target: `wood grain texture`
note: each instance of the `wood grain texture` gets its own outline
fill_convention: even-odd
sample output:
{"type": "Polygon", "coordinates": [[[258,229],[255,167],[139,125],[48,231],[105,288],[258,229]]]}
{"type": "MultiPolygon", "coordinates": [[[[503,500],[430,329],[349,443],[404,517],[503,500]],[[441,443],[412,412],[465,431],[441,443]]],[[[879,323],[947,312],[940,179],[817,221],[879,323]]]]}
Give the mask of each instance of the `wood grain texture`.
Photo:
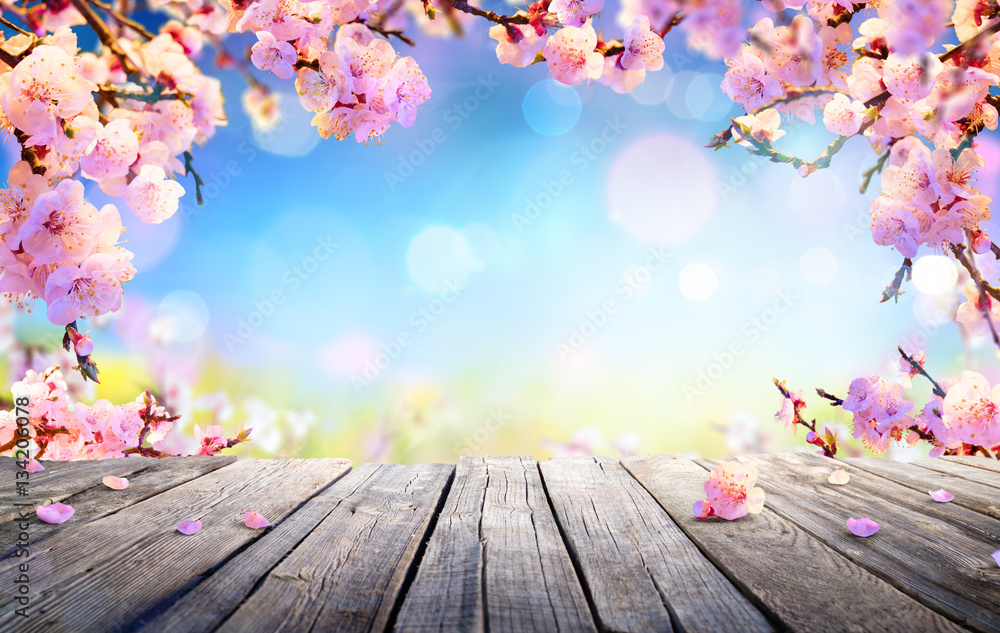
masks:
{"type": "MultiPolygon", "coordinates": [[[[241,460],[105,517],[75,526],[40,544],[41,556],[50,569],[47,577],[32,585],[34,617],[18,619],[8,596],[0,596],[0,629],[19,625],[18,631],[70,631],[77,633],[121,628],[166,606],[242,548],[266,534],[267,530],[252,530],[243,525],[243,512],[252,508],[277,526],[297,507],[343,473],[351,465],[347,460],[322,459],[318,460],[241,460]],[[200,519],[204,526],[196,535],[184,536],[175,530],[180,521],[200,519]]],[[[0,577],[11,574],[13,561],[1,561],[0,577]]]]}
{"type": "Polygon", "coordinates": [[[318,493],[281,523],[280,529],[271,530],[186,593],[165,610],[135,623],[133,633],[206,633],[214,630],[251,594],[255,586],[290,552],[294,549],[347,497],[365,482],[357,478],[347,482],[342,479],[349,471],[343,470],[334,484],[318,493]]]}
{"type": "MultiPolygon", "coordinates": [[[[129,487],[123,490],[112,490],[99,481],[92,487],[62,499],[62,503],[72,506],[76,512],[70,522],[60,524],[48,524],[34,518],[34,508],[30,508],[33,521],[30,525],[31,542],[36,543],[64,529],[108,515],[200,476],[206,474],[233,462],[236,458],[229,456],[193,456],[143,460],[144,468],[128,474],[129,487]]],[[[16,539],[18,524],[14,521],[0,523],[0,543],[13,543],[16,539]]]]}
{"type": "Polygon", "coordinates": [[[726,631],[773,631],[771,624],[695,546],[649,494],[621,465],[605,458],[562,458],[539,463],[543,481],[571,554],[582,571],[601,629],[607,631],[684,631],[688,633],[726,631]]]}
{"type": "Polygon", "coordinates": [[[447,500],[396,623],[395,630],[407,632],[484,631],[517,633],[523,631],[595,631],[594,620],[543,490],[535,461],[528,457],[462,457],[447,500]]]}
{"type": "Polygon", "coordinates": [[[930,459],[920,460],[914,463],[920,467],[939,472],[948,474],[987,486],[1000,489],[1000,473],[947,458],[941,457],[930,459]]]}
{"type": "Polygon", "coordinates": [[[964,507],[996,519],[1000,519],[1000,492],[995,488],[974,482],[951,474],[935,471],[912,464],[883,459],[861,458],[849,458],[839,460],[856,468],[876,475],[928,495],[929,491],[943,489],[956,495],[950,504],[964,507]]]}
{"type": "Polygon", "coordinates": [[[293,552],[268,574],[260,586],[217,630],[221,633],[255,633],[329,631],[348,633],[359,631],[384,631],[389,624],[406,579],[455,470],[454,465],[434,464],[412,466],[365,464],[346,477],[339,489],[344,495],[332,511],[293,552]]]}
{"type": "Polygon", "coordinates": [[[976,456],[944,456],[940,458],[946,461],[971,466],[988,470],[993,472],[1000,473],[1000,460],[996,459],[991,459],[978,455],[976,456]]]}
{"type": "MultiPolygon", "coordinates": [[[[121,477],[126,477],[149,467],[158,460],[154,458],[129,456],[121,458],[104,460],[59,461],[39,460],[46,470],[30,474],[27,496],[18,496],[14,487],[15,473],[20,470],[13,457],[0,457],[0,471],[10,483],[4,486],[0,496],[0,522],[7,522],[16,516],[14,503],[30,501],[34,506],[63,501],[67,498],[100,484],[103,477],[110,475],[121,477]]],[[[231,461],[236,458],[223,458],[231,461]]]]}
{"type": "MultiPolygon", "coordinates": [[[[916,511],[896,501],[912,492],[886,480],[880,494],[865,493],[861,473],[856,473],[847,486],[830,485],[826,478],[841,463],[824,457],[787,454],[753,456],[760,469],[760,484],[767,493],[766,506],[799,526],[847,558],[919,601],[960,624],[983,632],[1000,630],[1000,611],[996,608],[1000,595],[1000,576],[990,555],[997,548],[995,540],[938,518],[916,511]],[[869,517],[880,525],[881,531],[864,539],[851,534],[845,525],[848,517],[869,517]]],[[[718,460],[697,460],[711,468],[718,460]]]]}
{"type": "Polygon", "coordinates": [[[697,520],[693,512],[694,502],[705,497],[704,485],[709,472],[683,456],[658,455],[623,458],[622,464],[656,499],[689,538],[757,605],[790,631],[835,633],[846,631],[879,633],[883,632],[946,631],[957,633],[965,630],[840,555],[790,521],[776,514],[766,505],[762,514],[745,516],[733,522],[717,518],[697,520]]]}

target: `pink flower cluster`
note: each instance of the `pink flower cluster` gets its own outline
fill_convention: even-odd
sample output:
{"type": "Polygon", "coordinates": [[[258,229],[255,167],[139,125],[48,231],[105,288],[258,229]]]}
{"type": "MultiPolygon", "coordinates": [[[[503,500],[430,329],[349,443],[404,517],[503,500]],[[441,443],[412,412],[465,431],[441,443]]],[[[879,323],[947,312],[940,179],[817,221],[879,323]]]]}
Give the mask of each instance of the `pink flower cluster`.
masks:
{"type": "MultiPolygon", "coordinates": [[[[24,379],[11,386],[17,407],[9,411],[0,411],[0,455],[31,455],[34,460],[43,457],[54,460],[97,459],[121,457],[127,454],[161,456],[161,443],[170,432],[178,416],[172,416],[146,391],[133,401],[120,406],[102,399],[89,406],[80,402],[72,402],[67,391],[67,385],[59,368],[53,367],[41,374],[29,369],[24,379]],[[18,418],[27,418],[27,425],[17,423],[18,418]]],[[[212,455],[247,440],[250,430],[242,430],[232,441],[222,437],[222,428],[213,426],[204,434],[195,426],[201,448],[197,454],[212,455]]]]}
{"type": "MultiPolygon", "coordinates": [[[[153,79],[145,90],[137,88],[118,57],[106,48],[101,55],[79,51],[75,34],[65,26],[42,39],[12,68],[0,63],[0,124],[16,130],[24,159],[12,167],[0,195],[0,244],[0,293],[24,306],[35,297],[45,300],[50,321],[63,326],[81,317],[100,315],[120,309],[123,286],[136,272],[130,262],[133,254],[118,244],[123,230],[118,208],[110,203],[99,210],[85,200],[85,181],[93,181],[108,195],[125,198],[125,204],[144,222],[159,223],[173,215],[185,190],[174,178],[187,170],[179,157],[212,136],[217,126],[225,124],[219,80],[202,75],[188,57],[188,51],[168,32],[144,42],[122,38],[118,44],[136,73],[153,79]]],[[[5,50],[22,50],[31,44],[28,37],[20,34],[5,43],[5,50]]],[[[51,19],[39,23],[39,28],[51,27],[51,19]]]]}
{"type": "Polygon", "coordinates": [[[715,515],[727,520],[733,520],[749,514],[759,514],[763,510],[765,495],[764,491],[756,486],[758,476],[756,463],[752,461],[742,462],[736,461],[722,463],[712,471],[703,488],[708,498],[695,502],[694,507],[695,516],[701,520],[715,515]]]}
{"type": "Polygon", "coordinates": [[[341,141],[353,132],[358,143],[380,138],[395,120],[405,127],[413,126],[418,108],[430,97],[431,92],[426,79],[413,58],[399,56],[388,41],[377,36],[363,22],[378,9],[376,4],[354,0],[322,2],[300,2],[296,0],[260,0],[247,3],[225,3],[232,32],[253,32],[258,40],[252,47],[251,60],[255,67],[285,79],[295,78],[295,85],[302,107],[315,114],[312,121],[323,138],[334,137],[341,141]],[[328,49],[327,40],[336,27],[332,49],[328,49]]]}
{"type": "Polygon", "coordinates": [[[662,36],[651,29],[651,17],[645,14],[637,14],[629,20],[622,42],[603,41],[592,25],[592,17],[603,8],[604,0],[543,0],[531,5],[528,12],[520,11],[514,17],[529,18],[529,24],[498,24],[490,28],[489,36],[497,41],[496,53],[500,62],[518,67],[527,67],[542,57],[555,80],[568,85],[579,84],[596,80],[619,93],[627,93],[645,80],[646,71],[657,71],[663,67],[663,53],[665,46],[662,36]]]}

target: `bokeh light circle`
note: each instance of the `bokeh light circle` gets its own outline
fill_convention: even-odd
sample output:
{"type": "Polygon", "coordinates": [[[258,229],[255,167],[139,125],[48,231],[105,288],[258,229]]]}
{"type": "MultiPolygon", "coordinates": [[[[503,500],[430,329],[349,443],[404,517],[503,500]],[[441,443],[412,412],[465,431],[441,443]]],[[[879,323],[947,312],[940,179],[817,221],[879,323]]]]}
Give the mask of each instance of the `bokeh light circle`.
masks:
{"type": "Polygon", "coordinates": [[[913,283],[920,292],[927,294],[941,294],[952,291],[958,278],[958,271],[953,262],[947,257],[936,255],[929,255],[920,258],[914,263],[912,273],[913,283]]]}
{"type": "Polygon", "coordinates": [[[725,117],[733,107],[733,102],[721,91],[720,86],[723,80],[723,76],[712,74],[699,74],[687,84],[684,100],[692,116],[703,121],[716,121],[725,117]]]}
{"type": "Polygon", "coordinates": [[[522,109],[525,120],[534,131],[545,136],[555,136],[564,134],[572,129],[579,119],[582,109],[582,103],[579,95],[574,88],[552,80],[544,80],[537,83],[528,90],[522,103],[522,109]]]}
{"type": "Polygon", "coordinates": [[[804,252],[800,259],[799,266],[801,274],[809,283],[820,285],[828,283],[835,277],[838,267],[837,257],[829,250],[821,247],[813,247],[804,252]]]}
{"type": "Polygon", "coordinates": [[[814,225],[824,224],[832,220],[841,213],[846,204],[846,190],[842,181],[835,171],[827,170],[820,170],[804,178],[795,176],[788,188],[788,201],[795,216],[805,224],[814,225]]]}
{"type": "Polygon", "coordinates": [[[320,137],[311,123],[312,113],[305,111],[301,106],[297,94],[281,92],[279,98],[280,119],[270,130],[255,129],[253,133],[256,144],[264,151],[281,156],[302,156],[307,154],[319,144],[320,137]]]}
{"type": "Polygon", "coordinates": [[[672,89],[674,81],[674,74],[666,64],[660,71],[652,72],[647,73],[645,81],[634,88],[629,94],[633,100],[640,104],[649,106],[661,104],[666,100],[672,89]]]}
{"type": "Polygon", "coordinates": [[[624,231],[640,242],[673,245],[683,243],[701,231],[711,219],[716,204],[717,192],[715,172],[704,151],[685,140],[674,136],[661,134],[645,137],[631,144],[620,153],[611,167],[607,182],[606,193],[611,215],[624,231]]]}
{"type": "Polygon", "coordinates": [[[169,337],[171,341],[186,342],[195,340],[201,336],[207,328],[210,318],[210,311],[204,299],[197,293],[185,290],[170,292],[161,302],[157,311],[157,320],[163,322],[165,327],[169,327],[169,337]]]}
{"type": "Polygon", "coordinates": [[[715,271],[705,263],[693,263],[687,265],[680,271],[678,279],[681,292],[687,299],[694,301],[704,301],[713,295],[717,287],[717,279],[715,271]]]}
{"type": "Polygon", "coordinates": [[[434,294],[441,292],[453,284],[460,284],[468,278],[471,271],[476,270],[476,259],[468,240],[463,233],[450,226],[440,225],[433,225],[425,228],[412,238],[406,256],[407,269],[413,282],[427,293],[434,294]]]}

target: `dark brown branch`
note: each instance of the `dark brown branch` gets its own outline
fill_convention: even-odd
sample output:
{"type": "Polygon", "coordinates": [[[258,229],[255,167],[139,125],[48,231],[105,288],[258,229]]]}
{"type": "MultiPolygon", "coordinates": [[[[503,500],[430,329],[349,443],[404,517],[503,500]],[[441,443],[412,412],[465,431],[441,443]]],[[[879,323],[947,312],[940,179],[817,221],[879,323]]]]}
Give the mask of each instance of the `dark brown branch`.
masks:
{"type": "Polygon", "coordinates": [[[119,23],[131,29],[148,40],[154,39],[155,35],[150,32],[141,24],[116,11],[113,7],[98,0],[87,0],[94,6],[100,9],[106,13],[119,23]]]}
{"type": "Polygon", "coordinates": [[[120,61],[126,73],[132,75],[138,74],[138,70],[121,48],[116,38],[107,25],[94,11],[88,3],[88,0],[68,0],[78,10],[101,41],[120,61]]]}

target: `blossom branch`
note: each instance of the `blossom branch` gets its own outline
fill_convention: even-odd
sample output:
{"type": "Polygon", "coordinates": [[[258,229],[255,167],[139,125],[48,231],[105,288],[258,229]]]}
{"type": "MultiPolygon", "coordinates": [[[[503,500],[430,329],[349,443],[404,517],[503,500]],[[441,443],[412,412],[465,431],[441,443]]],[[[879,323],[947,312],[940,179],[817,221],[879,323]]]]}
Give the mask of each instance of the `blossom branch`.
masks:
{"type": "Polygon", "coordinates": [[[129,28],[148,40],[152,40],[155,36],[141,24],[116,11],[112,6],[98,0],[86,0],[92,5],[102,10],[120,24],[129,28]]]}
{"type": "Polygon", "coordinates": [[[933,385],[933,392],[937,397],[945,398],[947,394],[941,387],[938,382],[933,379],[926,371],[920,363],[915,360],[912,356],[906,354],[900,345],[897,349],[903,358],[910,366],[912,371],[926,378],[933,385]]]}
{"type": "Polygon", "coordinates": [[[492,22],[508,27],[513,24],[528,24],[528,15],[519,15],[509,16],[478,8],[469,4],[464,0],[444,0],[448,6],[456,10],[469,14],[484,18],[492,22]]]}
{"type": "Polygon", "coordinates": [[[950,248],[958,261],[966,268],[979,291],[978,307],[989,327],[995,344],[1000,348],[1000,339],[990,314],[990,302],[991,298],[1000,302],[1000,290],[986,283],[975,265],[965,252],[965,244],[949,243],[950,248]]]}
{"type": "Polygon", "coordinates": [[[900,289],[903,282],[908,281],[912,278],[912,260],[909,258],[904,258],[902,265],[896,273],[892,282],[884,291],[881,301],[883,303],[891,299],[895,299],[898,303],[898,297],[903,293],[900,289]]]}
{"type": "Polygon", "coordinates": [[[101,41],[120,61],[125,72],[131,75],[138,74],[138,70],[119,45],[116,38],[107,25],[94,11],[88,3],[88,0],[69,0],[74,7],[78,10],[101,41]]]}
{"type": "Polygon", "coordinates": [[[0,24],[12,29],[21,34],[29,37],[34,38],[34,34],[20,27],[6,19],[0,16],[0,24]]]}

